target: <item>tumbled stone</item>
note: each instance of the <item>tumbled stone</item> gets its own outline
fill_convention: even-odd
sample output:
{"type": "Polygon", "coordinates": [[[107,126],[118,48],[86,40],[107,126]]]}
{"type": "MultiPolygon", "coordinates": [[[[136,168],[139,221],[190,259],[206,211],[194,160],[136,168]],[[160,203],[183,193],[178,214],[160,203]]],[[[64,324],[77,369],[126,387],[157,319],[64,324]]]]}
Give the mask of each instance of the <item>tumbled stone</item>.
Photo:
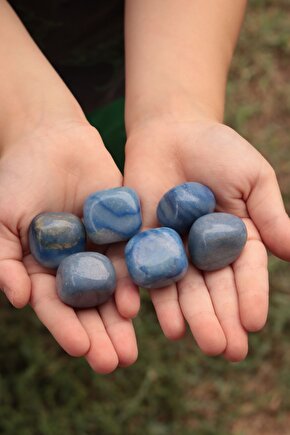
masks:
{"type": "Polygon", "coordinates": [[[112,262],[104,255],[94,252],[84,252],[69,256],[62,261],[57,271],[56,280],[57,292],[60,299],[65,303],[75,308],[88,308],[97,306],[105,302],[111,297],[115,290],[116,284],[116,274],[112,262]]]}
{"type": "Polygon", "coordinates": [[[81,220],[76,216],[70,213],[62,213],[48,212],[37,215],[31,222],[29,230],[29,240],[30,250],[34,258],[42,265],[49,268],[56,268],[64,258],[75,253],[84,251],[86,240],[85,230],[81,220]]]}
{"type": "Polygon", "coordinates": [[[188,261],[181,238],[175,231],[169,228],[164,227],[162,228],[156,228],[147,230],[136,235],[127,243],[125,250],[125,257],[129,273],[132,279],[138,286],[146,288],[157,288],[166,286],[181,279],[186,273],[188,266],[188,261]]]}
{"type": "Polygon", "coordinates": [[[84,214],[84,223],[89,239],[96,244],[105,244],[128,240],[140,230],[142,223],[139,198],[133,189],[126,187],[121,187],[94,192],[85,201],[83,216],[84,214]]]}
{"type": "Polygon", "coordinates": [[[187,232],[190,228],[194,221],[203,215],[213,212],[216,204],[215,198],[213,192],[206,186],[196,182],[187,182],[170,189],[161,199],[157,208],[157,217],[161,225],[172,228],[181,234],[187,232]]]}
{"type": "Polygon", "coordinates": [[[205,271],[211,271],[220,269],[234,262],[239,256],[247,240],[247,231],[244,222],[236,216],[226,213],[212,213],[201,217],[195,221],[190,230],[188,240],[188,246],[192,262],[199,269],[205,271]]]}

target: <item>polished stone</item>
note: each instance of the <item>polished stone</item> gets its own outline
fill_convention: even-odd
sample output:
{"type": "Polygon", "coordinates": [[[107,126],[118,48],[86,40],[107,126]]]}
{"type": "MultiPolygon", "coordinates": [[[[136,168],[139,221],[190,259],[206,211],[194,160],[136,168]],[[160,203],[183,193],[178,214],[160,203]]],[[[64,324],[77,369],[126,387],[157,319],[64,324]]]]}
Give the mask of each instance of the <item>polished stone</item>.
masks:
{"type": "Polygon", "coordinates": [[[239,256],[247,240],[247,231],[244,222],[239,218],[233,215],[225,213],[212,213],[201,217],[193,224],[190,230],[188,240],[188,247],[193,264],[198,268],[205,271],[211,271],[223,268],[236,260],[239,256]]]}
{"type": "Polygon", "coordinates": [[[129,273],[132,279],[138,286],[146,288],[157,288],[166,286],[181,279],[186,273],[188,266],[188,261],[181,238],[175,231],[169,228],[164,227],[151,229],[140,233],[134,236],[127,244],[125,250],[125,257],[129,273]]]}
{"type": "Polygon", "coordinates": [[[213,192],[206,186],[196,182],[187,182],[170,189],[161,199],[157,208],[157,217],[161,225],[172,228],[181,234],[188,232],[194,221],[203,215],[213,212],[216,204],[215,198],[213,192]]]}
{"type": "Polygon", "coordinates": [[[86,239],[85,230],[81,220],[76,216],[70,213],[60,213],[48,212],[37,215],[30,224],[29,233],[29,240],[30,250],[35,259],[42,265],[49,268],[54,268],[58,267],[61,261],[68,256],[85,250],[86,239]]]}
{"type": "Polygon", "coordinates": [[[61,300],[65,303],[75,308],[88,308],[97,306],[105,302],[111,297],[115,290],[116,284],[116,274],[112,262],[104,255],[94,252],[84,252],[69,256],[62,261],[57,271],[56,280],[57,292],[61,300]]]}
{"type": "Polygon", "coordinates": [[[142,222],[139,198],[133,189],[126,187],[122,187],[98,191],[92,194],[86,199],[84,207],[84,223],[89,239],[96,244],[105,244],[128,240],[140,230],[142,222]]]}

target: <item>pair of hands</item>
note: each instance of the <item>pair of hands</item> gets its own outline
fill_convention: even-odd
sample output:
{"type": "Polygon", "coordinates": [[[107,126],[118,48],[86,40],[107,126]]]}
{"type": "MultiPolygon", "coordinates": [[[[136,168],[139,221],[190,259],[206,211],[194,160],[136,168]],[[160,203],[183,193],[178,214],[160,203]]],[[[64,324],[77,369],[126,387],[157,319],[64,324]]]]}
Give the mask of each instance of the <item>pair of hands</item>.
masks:
{"type": "Polygon", "coordinates": [[[39,266],[30,255],[27,236],[29,224],[35,215],[44,211],[67,211],[81,216],[83,203],[88,194],[96,190],[126,185],[136,189],[141,199],[144,228],[157,226],[155,210],[160,197],[171,187],[186,181],[199,181],[212,189],[216,197],[218,210],[235,214],[243,218],[248,230],[248,241],[241,256],[233,265],[214,272],[201,273],[191,265],[186,276],[178,283],[163,289],[150,291],[162,330],[169,339],[178,339],[184,334],[186,320],[198,345],[205,354],[212,355],[222,354],[230,361],[241,361],[247,354],[247,331],[258,331],[265,324],[268,308],[268,280],[266,247],[281,258],[290,259],[290,226],[273,169],[254,148],[230,128],[210,120],[186,122],[169,119],[155,119],[137,127],[129,135],[126,147],[126,158],[124,179],[107,151],[97,131],[84,120],[73,120],[51,125],[39,125],[2,148],[0,163],[0,286],[12,304],[19,308],[30,303],[39,318],[67,353],[73,356],[84,356],[95,372],[109,373],[119,366],[128,366],[137,359],[137,343],[131,319],[137,315],[140,304],[138,288],[129,279],[124,259],[122,245],[112,245],[103,252],[111,258],[116,269],[118,281],[115,298],[97,309],[74,310],[61,302],[56,295],[54,272],[39,266]]]}

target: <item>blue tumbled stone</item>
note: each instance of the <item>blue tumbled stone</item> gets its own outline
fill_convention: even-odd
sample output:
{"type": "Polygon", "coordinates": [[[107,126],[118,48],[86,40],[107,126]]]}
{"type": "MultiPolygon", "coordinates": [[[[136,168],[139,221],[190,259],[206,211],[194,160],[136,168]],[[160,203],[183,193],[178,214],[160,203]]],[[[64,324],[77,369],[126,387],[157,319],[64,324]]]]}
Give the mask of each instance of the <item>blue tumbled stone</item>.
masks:
{"type": "Polygon", "coordinates": [[[203,215],[213,212],[216,204],[215,198],[213,192],[206,186],[196,182],[187,182],[170,189],[161,199],[157,208],[157,217],[161,225],[172,228],[181,234],[187,232],[190,228],[194,221],[203,215]]]}
{"type": "Polygon", "coordinates": [[[57,292],[60,299],[65,303],[75,308],[88,308],[97,306],[105,302],[111,297],[115,290],[116,284],[116,274],[112,262],[104,255],[94,252],[84,252],[69,256],[62,261],[57,271],[56,280],[57,292]]]}
{"type": "Polygon", "coordinates": [[[181,279],[186,273],[188,266],[188,261],[181,238],[175,231],[169,228],[164,227],[151,229],[140,233],[134,236],[127,244],[125,250],[125,257],[128,270],[132,279],[138,286],[146,288],[157,288],[166,286],[181,279]]]}
{"type": "Polygon", "coordinates": [[[37,215],[31,222],[29,230],[29,242],[31,254],[39,263],[45,267],[52,268],[58,267],[61,261],[68,256],[85,250],[86,239],[85,230],[81,220],[76,216],[70,213],[63,213],[48,212],[37,215]]]}
{"type": "Polygon", "coordinates": [[[128,240],[140,230],[142,222],[139,198],[133,189],[126,187],[121,187],[94,192],[85,200],[83,216],[84,223],[89,239],[96,244],[105,244],[128,240]]]}
{"type": "Polygon", "coordinates": [[[247,240],[247,231],[244,222],[236,216],[225,213],[212,213],[201,217],[193,224],[190,230],[188,240],[188,245],[189,251],[193,264],[198,268],[205,271],[211,271],[223,268],[236,260],[239,256],[247,240]]]}

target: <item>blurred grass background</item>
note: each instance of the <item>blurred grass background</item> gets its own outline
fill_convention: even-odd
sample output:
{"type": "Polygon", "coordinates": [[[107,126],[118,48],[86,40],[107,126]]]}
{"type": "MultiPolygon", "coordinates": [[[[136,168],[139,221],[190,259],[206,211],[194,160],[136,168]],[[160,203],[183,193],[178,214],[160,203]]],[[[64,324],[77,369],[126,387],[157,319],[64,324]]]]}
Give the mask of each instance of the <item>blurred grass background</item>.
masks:
{"type": "MultiPolygon", "coordinates": [[[[231,364],[220,358],[209,358],[201,355],[189,333],[184,340],[174,343],[167,342],[160,332],[150,301],[144,293],[141,314],[135,322],[140,352],[139,359],[133,367],[119,370],[109,376],[99,376],[92,372],[84,360],[70,358],[60,349],[29,308],[17,312],[0,295],[0,435],[124,435],[169,435],[173,434],[192,435],[262,435],[290,434],[290,270],[288,264],[270,256],[271,303],[268,324],[260,334],[251,334],[249,356],[243,363],[231,364]]],[[[271,163],[276,170],[287,208],[290,213],[290,146],[289,141],[290,89],[290,25],[290,0],[251,0],[247,16],[231,71],[228,90],[226,122],[253,143],[271,163]]]]}

